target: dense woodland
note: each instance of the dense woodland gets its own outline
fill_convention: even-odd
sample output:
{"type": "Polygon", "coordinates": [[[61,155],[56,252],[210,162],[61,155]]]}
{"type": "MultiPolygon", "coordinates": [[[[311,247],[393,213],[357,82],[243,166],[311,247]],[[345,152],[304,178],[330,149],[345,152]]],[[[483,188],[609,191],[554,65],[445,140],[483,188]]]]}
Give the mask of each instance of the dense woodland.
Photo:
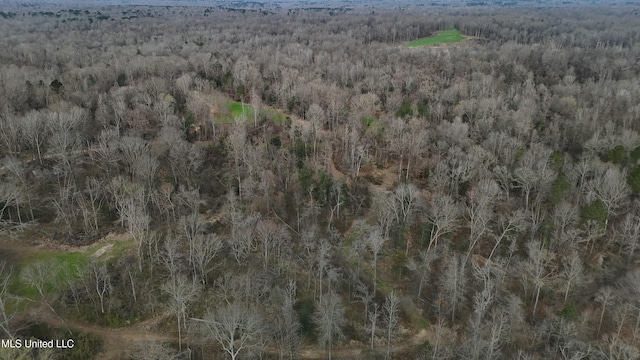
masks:
{"type": "Polygon", "coordinates": [[[24,355],[37,358],[228,359],[366,358],[419,359],[638,359],[640,355],[640,103],[640,16],[635,6],[552,6],[542,7],[414,7],[411,11],[366,7],[316,8],[200,6],[6,7],[0,13],[0,109],[0,330],[2,339],[75,337],[78,345],[72,350],[0,349],[2,360],[24,355]],[[409,49],[404,43],[453,27],[469,37],[460,43],[409,49]],[[132,335],[118,343],[109,338],[118,332],[132,335]]]}

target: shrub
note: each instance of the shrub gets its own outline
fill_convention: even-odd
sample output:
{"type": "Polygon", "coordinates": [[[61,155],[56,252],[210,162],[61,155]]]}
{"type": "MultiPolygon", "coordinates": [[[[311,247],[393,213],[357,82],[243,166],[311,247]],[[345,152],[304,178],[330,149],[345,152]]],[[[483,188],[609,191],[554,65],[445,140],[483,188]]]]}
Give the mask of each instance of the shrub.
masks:
{"type": "Polygon", "coordinates": [[[580,216],[583,222],[586,222],[590,220],[594,221],[604,226],[608,219],[608,214],[604,203],[598,199],[586,205],[580,210],[580,216]]]}
{"type": "Polygon", "coordinates": [[[549,158],[549,162],[551,163],[552,167],[558,171],[560,171],[562,168],[564,164],[564,157],[562,152],[557,150],[553,151],[549,158]]]}
{"type": "Polygon", "coordinates": [[[576,320],[578,315],[578,311],[574,303],[570,301],[566,303],[565,303],[563,308],[559,311],[558,310],[557,315],[566,319],[572,321],[576,320]]]}
{"type": "Polygon", "coordinates": [[[564,198],[566,194],[570,189],[571,186],[564,173],[560,172],[556,180],[552,185],[551,190],[549,194],[549,200],[553,205],[560,203],[564,198]]]}
{"type": "Polygon", "coordinates": [[[615,163],[615,164],[626,165],[627,161],[628,161],[627,152],[626,150],[623,146],[619,145],[612,149],[607,152],[604,157],[604,161],[615,163]]]}
{"type": "Polygon", "coordinates": [[[640,158],[640,146],[638,147],[636,147],[629,155],[629,161],[630,165],[635,166],[640,158]]]}
{"type": "Polygon", "coordinates": [[[640,192],[640,166],[637,166],[632,169],[632,171],[628,174],[627,178],[627,182],[633,192],[637,193],[640,192]]]}
{"type": "Polygon", "coordinates": [[[402,118],[409,117],[413,115],[413,111],[411,107],[411,103],[409,101],[405,100],[404,100],[395,115],[398,117],[402,118]]]}

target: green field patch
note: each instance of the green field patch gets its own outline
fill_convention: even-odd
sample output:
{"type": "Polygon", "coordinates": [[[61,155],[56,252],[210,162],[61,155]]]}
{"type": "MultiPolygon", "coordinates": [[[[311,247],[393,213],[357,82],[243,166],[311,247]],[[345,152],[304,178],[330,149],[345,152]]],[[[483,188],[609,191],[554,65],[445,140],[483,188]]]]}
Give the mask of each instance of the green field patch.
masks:
{"type": "Polygon", "coordinates": [[[441,44],[452,43],[458,42],[467,38],[459,32],[461,31],[454,29],[450,29],[442,31],[433,36],[428,37],[415,40],[406,44],[410,47],[429,46],[433,46],[441,44]]]}
{"type": "Polygon", "coordinates": [[[368,117],[363,117],[361,120],[362,124],[367,128],[371,128],[376,129],[379,127],[380,120],[376,118],[368,117]]]}
{"type": "Polygon", "coordinates": [[[364,129],[372,132],[381,134],[384,129],[382,124],[381,123],[380,119],[371,117],[363,117],[361,120],[364,129]]]}
{"type": "MultiPolygon", "coordinates": [[[[220,118],[220,122],[226,124],[234,123],[237,119],[241,119],[244,117],[245,121],[252,123],[254,120],[254,111],[253,106],[234,101],[228,101],[227,104],[228,116],[224,116],[220,118]]],[[[272,121],[278,123],[284,123],[287,119],[286,115],[274,109],[268,108],[263,108],[258,115],[258,122],[264,117],[268,121],[272,121]]]]}
{"type": "Polygon", "coordinates": [[[229,101],[227,105],[232,120],[239,117],[246,117],[247,120],[253,118],[253,110],[252,106],[233,101],[229,101]]]}
{"type": "Polygon", "coordinates": [[[130,249],[130,243],[126,241],[112,241],[112,242],[96,244],[85,251],[53,252],[36,252],[19,257],[14,265],[9,284],[9,292],[19,299],[36,301],[41,298],[40,290],[34,284],[34,277],[42,279],[40,285],[45,295],[54,293],[67,284],[78,280],[84,275],[84,271],[94,256],[97,261],[102,262],[114,257],[121,256],[130,249]]]}
{"type": "Polygon", "coordinates": [[[62,286],[70,281],[74,281],[80,278],[83,270],[86,266],[88,262],[88,255],[80,252],[54,253],[43,252],[31,254],[25,257],[15,269],[10,279],[9,292],[14,295],[19,299],[28,299],[32,301],[38,301],[41,297],[40,291],[34,282],[38,282],[40,287],[45,295],[56,292],[62,286]]]}

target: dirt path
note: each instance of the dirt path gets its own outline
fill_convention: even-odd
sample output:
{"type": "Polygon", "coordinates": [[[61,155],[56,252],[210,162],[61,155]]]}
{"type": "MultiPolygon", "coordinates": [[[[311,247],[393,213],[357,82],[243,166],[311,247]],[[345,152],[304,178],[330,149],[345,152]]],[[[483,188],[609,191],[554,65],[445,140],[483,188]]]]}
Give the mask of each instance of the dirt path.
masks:
{"type": "Polygon", "coordinates": [[[24,324],[26,322],[43,323],[55,328],[71,330],[77,332],[90,334],[98,337],[103,340],[103,351],[95,358],[107,360],[116,359],[121,359],[125,356],[130,355],[130,351],[135,349],[140,342],[177,343],[178,341],[177,336],[166,334],[161,334],[144,329],[154,328],[160,318],[153,318],[127,327],[119,328],[110,328],[86,323],[72,319],[64,319],[58,315],[53,313],[43,302],[36,307],[29,309],[28,314],[23,314],[14,321],[24,324]]]}
{"type": "MultiPolygon", "coordinates": [[[[369,182],[369,187],[377,192],[387,192],[393,189],[393,188],[398,181],[398,175],[394,165],[381,169],[370,166],[364,166],[360,171],[359,178],[370,177],[376,180],[375,183],[370,181],[369,182]]],[[[327,170],[333,179],[337,179],[347,183],[351,180],[349,176],[343,172],[336,166],[334,153],[332,153],[329,159],[328,168],[327,170]]],[[[303,127],[307,127],[311,126],[310,122],[297,116],[290,114],[289,116],[294,124],[303,127]]],[[[320,130],[317,137],[324,138],[329,138],[327,130],[320,130]]]]}
{"type": "MultiPolygon", "coordinates": [[[[178,344],[178,337],[173,334],[161,334],[144,329],[153,327],[162,319],[154,318],[127,327],[117,328],[108,328],[69,319],[65,320],[54,314],[45,306],[39,306],[36,310],[32,311],[26,320],[48,324],[50,326],[94,335],[103,339],[103,351],[95,358],[103,360],[116,360],[128,356],[143,342],[167,343],[178,344]]],[[[405,340],[399,339],[395,341],[396,345],[392,347],[392,353],[399,354],[413,351],[430,339],[430,333],[423,329],[412,337],[405,340]]],[[[351,342],[332,349],[332,356],[338,359],[352,359],[361,357],[370,347],[358,342],[351,342]]],[[[327,351],[312,345],[305,345],[297,352],[297,357],[301,359],[326,359],[327,351]]],[[[211,339],[190,339],[183,337],[182,341],[183,345],[194,344],[202,346],[215,345],[211,339]]],[[[278,356],[277,348],[267,348],[265,352],[271,355],[278,356]]],[[[386,345],[378,344],[377,348],[380,352],[386,345]]]]}
{"type": "MultiPolygon", "coordinates": [[[[108,328],[71,319],[64,319],[51,311],[46,305],[41,304],[15,321],[23,322],[34,322],[43,323],[56,328],[72,330],[78,332],[91,334],[103,339],[103,351],[95,358],[103,360],[114,360],[129,356],[135,351],[141,342],[167,343],[178,344],[178,337],[174,334],[162,334],[149,330],[155,328],[163,317],[155,317],[130,326],[118,328],[108,328]]],[[[413,351],[432,338],[431,333],[424,329],[407,339],[409,331],[405,329],[392,348],[392,353],[401,354],[413,351]]],[[[365,344],[353,341],[332,349],[332,356],[336,358],[352,359],[361,357],[361,355],[370,348],[365,344]]],[[[327,355],[327,351],[314,345],[305,345],[298,352],[297,357],[301,359],[324,359],[327,355]]],[[[213,341],[205,338],[189,339],[183,336],[182,343],[199,345],[201,346],[214,345],[213,341]]],[[[265,352],[274,356],[278,354],[277,349],[268,347],[265,352]]],[[[384,348],[384,344],[377,345],[379,351],[384,348]]]]}
{"type": "MultiPolygon", "coordinates": [[[[139,348],[140,342],[165,343],[178,344],[178,338],[175,332],[163,333],[158,328],[159,323],[167,319],[163,316],[157,316],[144,321],[120,328],[111,328],[72,319],[62,318],[51,310],[45,303],[41,303],[18,315],[14,320],[17,327],[21,327],[28,323],[43,323],[55,328],[66,329],[94,335],[102,339],[103,343],[103,350],[95,359],[112,360],[126,358],[139,348]]],[[[23,256],[27,254],[45,251],[55,252],[84,251],[78,248],[71,250],[66,247],[45,243],[26,243],[3,239],[0,242],[0,252],[12,256],[23,256]]],[[[401,329],[392,349],[392,352],[399,355],[414,351],[428,340],[432,342],[433,336],[430,331],[422,329],[417,333],[409,329],[401,329]]],[[[347,359],[360,358],[369,348],[368,344],[353,341],[346,344],[342,344],[332,350],[332,355],[337,359],[347,359]]],[[[326,359],[327,351],[314,344],[306,344],[298,352],[298,359],[326,359]]],[[[188,338],[183,335],[182,344],[193,344],[214,347],[214,343],[211,339],[201,338],[188,338]]],[[[278,350],[272,347],[265,349],[266,354],[277,356],[278,350]]],[[[384,349],[384,344],[378,344],[378,351],[384,349]]]]}
{"type": "MultiPolygon", "coordinates": [[[[72,319],[64,319],[51,311],[49,307],[42,303],[15,318],[16,322],[23,325],[28,322],[37,322],[47,324],[52,327],[90,334],[101,338],[103,342],[103,351],[95,358],[104,360],[121,359],[130,356],[132,352],[136,350],[141,342],[164,343],[178,344],[177,334],[172,333],[164,334],[157,330],[159,322],[165,319],[161,316],[152,318],[129,326],[118,328],[109,328],[72,319]]],[[[21,257],[30,254],[46,251],[55,252],[86,251],[91,247],[71,247],[48,242],[44,239],[27,243],[6,239],[0,239],[0,255],[21,257]]],[[[433,334],[429,331],[423,329],[413,335],[410,330],[404,329],[394,342],[392,353],[398,355],[414,351],[426,341],[433,339],[433,334]]],[[[398,181],[394,166],[383,169],[370,168],[361,170],[360,177],[372,177],[376,180],[376,184],[369,182],[369,187],[378,192],[389,192],[398,181]]],[[[337,359],[348,359],[361,358],[369,348],[368,344],[352,341],[332,349],[332,356],[337,359]]],[[[324,359],[328,356],[326,350],[312,344],[303,346],[297,353],[297,357],[301,359],[324,359]]],[[[332,155],[328,164],[328,170],[333,178],[348,181],[349,177],[337,168],[332,155]]],[[[203,338],[197,339],[189,339],[183,336],[183,344],[214,345],[212,340],[203,338]]],[[[290,117],[297,125],[308,126],[308,122],[295,116],[290,117]]],[[[95,148],[75,150],[73,155],[80,154],[89,155],[95,148]]],[[[265,352],[272,355],[277,355],[277,350],[269,347],[265,352]]],[[[42,159],[50,159],[60,155],[58,154],[45,154],[42,159]]],[[[385,345],[381,343],[377,345],[379,351],[384,351],[385,345]]],[[[37,157],[25,161],[29,163],[38,161],[37,157]]],[[[0,171],[6,170],[4,166],[0,166],[0,171]]]]}

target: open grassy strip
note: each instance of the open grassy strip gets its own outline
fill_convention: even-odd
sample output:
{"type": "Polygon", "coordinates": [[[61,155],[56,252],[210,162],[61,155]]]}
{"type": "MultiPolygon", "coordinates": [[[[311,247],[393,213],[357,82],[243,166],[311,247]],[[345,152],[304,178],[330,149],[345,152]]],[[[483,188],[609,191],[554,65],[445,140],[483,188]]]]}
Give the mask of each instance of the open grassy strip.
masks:
{"type": "Polygon", "coordinates": [[[407,46],[411,47],[426,46],[430,46],[447,43],[453,43],[461,41],[467,38],[459,32],[461,31],[455,29],[451,29],[449,30],[445,30],[440,32],[436,35],[429,37],[418,39],[414,41],[407,43],[407,46]]]}
{"type": "MultiPolygon", "coordinates": [[[[227,124],[233,123],[236,118],[240,118],[244,115],[246,117],[246,121],[253,122],[254,114],[253,106],[234,101],[227,101],[228,117],[220,117],[220,123],[227,124]]],[[[277,123],[284,123],[287,118],[285,114],[274,109],[268,108],[261,108],[261,114],[258,115],[259,121],[262,116],[266,116],[267,120],[273,121],[277,123]]]]}
{"type": "Polygon", "coordinates": [[[82,276],[82,273],[88,262],[89,255],[85,253],[75,252],[58,253],[54,254],[45,252],[30,255],[21,261],[13,275],[9,290],[14,295],[32,300],[38,300],[40,297],[39,291],[27,279],[29,272],[35,272],[36,275],[43,275],[43,286],[45,294],[55,292],[60,285],[72,280],[76,280],[82,276]],[[42,270],[38,269],[40,266],[42,270]]]}
{"type": "Polygon", "coordinates": [[[233,101],[229,101],[228,106],[229,112],[231,116],[231,120],[235,119],[235,118],[244,116],[248,119],[253,118],[253,110],[252,106],[233,101]]]}
{"type": "Polygon", "coordinates": [[[36,252],[17,257],[10,281],[9,292],[19,299],[28,299],[35,302],[41,298],[39,291],[28,279],[30,272],[41,276],[43,289],[45,294],[50,294],[59,290],[62,285],[78,280],[84,276],[87,267],[98,250],[105,246],[107,251],[95,259],[102,262],[114,257],[118,257],[128,251],[130,244],[126,241],[112,241],[108,243],[99,243],[84,251],[53,252],[47,251],[36,252]]]}

